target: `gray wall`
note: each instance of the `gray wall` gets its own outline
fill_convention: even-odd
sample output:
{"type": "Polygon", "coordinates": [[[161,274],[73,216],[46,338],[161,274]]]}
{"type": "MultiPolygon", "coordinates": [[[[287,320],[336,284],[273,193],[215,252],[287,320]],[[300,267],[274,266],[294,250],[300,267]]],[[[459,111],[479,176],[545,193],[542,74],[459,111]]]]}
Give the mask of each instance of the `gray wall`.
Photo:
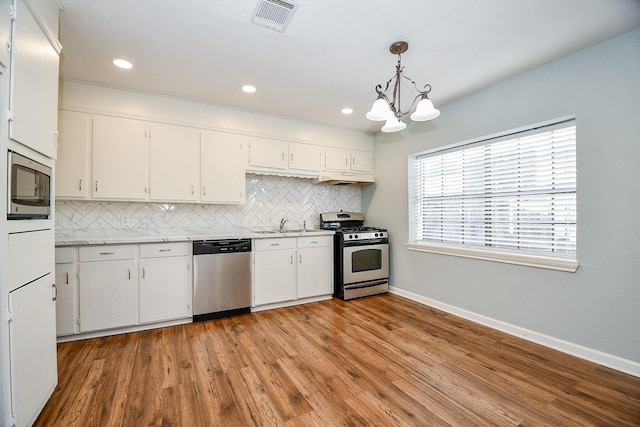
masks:
{"type": "MultiPolygon", "coordinates": [[[[401,134],[377,134],[375,142],[377,184],[363,189],[362,204],[369,224],[388,227],[391,238],[392,285],[408,292],[560,340],[640,363],[640,30],[636,30],[512,78],[441,107],[441,116],[432,122],[412,124],[401,134]],[[580,266],[576,273],[570,273],[441,255],[409,251],[405,246],[408,238],[407,158],[412,153],[569,115],[575,115],[577,127],[578,175],[578,258],[580,266]]],[[[432,82],[434,96],[437,92],[437,82],[432,82]]]]}

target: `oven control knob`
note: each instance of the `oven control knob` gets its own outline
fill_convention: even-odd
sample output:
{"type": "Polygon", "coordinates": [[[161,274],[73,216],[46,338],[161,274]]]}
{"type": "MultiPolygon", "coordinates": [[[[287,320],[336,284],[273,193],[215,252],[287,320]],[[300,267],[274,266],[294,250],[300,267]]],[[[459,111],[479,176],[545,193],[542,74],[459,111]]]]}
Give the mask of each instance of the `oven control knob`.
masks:
{"type": "Polygon", "coordinates": [[[352,237],[354,236],[350,234],[348,237],[350,239],[354,238],[352,237]]]}
{"type": "Polygon", "coordinates": [[[355,238],[356,239],[358,239],[358,235],[356,233],[355,238]]]}

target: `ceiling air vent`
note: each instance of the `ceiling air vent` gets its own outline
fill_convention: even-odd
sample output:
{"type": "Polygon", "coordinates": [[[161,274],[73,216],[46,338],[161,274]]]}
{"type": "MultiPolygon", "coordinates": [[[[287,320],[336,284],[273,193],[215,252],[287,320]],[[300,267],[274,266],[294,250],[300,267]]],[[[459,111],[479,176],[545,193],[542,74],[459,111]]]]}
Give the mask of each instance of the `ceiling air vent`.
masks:
{"type": "Polygon", "coordinates": [[[251,22],[279,32],[284,32],[299,5],[293,1],[273,0],[260,0],[257,5],[254,16],[252,17],[251,22]]]}

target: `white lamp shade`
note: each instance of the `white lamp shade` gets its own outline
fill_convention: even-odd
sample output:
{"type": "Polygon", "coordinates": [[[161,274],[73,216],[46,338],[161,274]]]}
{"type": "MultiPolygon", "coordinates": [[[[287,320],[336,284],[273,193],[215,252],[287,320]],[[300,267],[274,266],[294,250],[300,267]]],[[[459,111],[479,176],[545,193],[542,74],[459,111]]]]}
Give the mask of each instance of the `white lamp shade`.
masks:
{"type": "Polygon", "coordinates": [[[436,109],[433,105],[432,101],[427,98],[422,98],[418,103],[414,112],[410,117],[414,121],[426,121],[431,120],[436,118],[440,115],[440,111],[436,109]]]}
{"type": "Polygon", "coordinates": [[[387,119],[385,125],[381,128],[382,132],[384,132],[388,133],[401,131],[405,129],[407,125],[404,123],[400,121],[394,116],[387,119]]]}
{"type": "Polygon", "coordinates": [[[392,113],[390,109],[386,100],[382,98],[378,98],[374,102],[370,111],[366,114],[366,118],[373,121],[384,121],[388,120],[392,113]]]}

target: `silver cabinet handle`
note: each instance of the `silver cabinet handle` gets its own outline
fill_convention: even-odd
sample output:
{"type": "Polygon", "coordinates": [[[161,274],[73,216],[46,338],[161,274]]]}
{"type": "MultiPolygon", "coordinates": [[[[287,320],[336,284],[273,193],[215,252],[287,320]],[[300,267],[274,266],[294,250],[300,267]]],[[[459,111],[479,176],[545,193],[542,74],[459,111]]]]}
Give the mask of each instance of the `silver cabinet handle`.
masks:
{"type": "Polygon", "coordinates": [[[165,248],[167,249],[160,249],[159,252],[169,252],[173,249],[169,248],[165,248]]]}
{"type": "Polygon", "coordinates": [[[52,287],[54,292],[54,296],[52,297],[52,301],[56,301],[57,299],[57,288],[55,284],[52,284],[52,287]]]}
{"type": "Polygon", "coordinates": [[[348,162],[348,157],[345,157],[345,164],[347,167],[349,163],[348,162]]]}
{"type": "Polygon", "coordinates": [[[201,187],[203,188],[203,196],[206,196],[206,186],[201,187]]]}
{"type": "Polygon", "coordinates": [[[291,153],[290,156],[290,161],[293,161],[293,153],[291,153]]]}
{"type": "Polygon", "coordinates": [[[290,256],[290,264],[293,264],[293,256],[290,256]]]}
{"type": "Polygon", "coordinates": [[[79,179],[79,191],[83,190],[82,189],[82,179],[79,179]]]}
{"type": "Polygon", "coordinates": [[[96,180],[95,183],[95,191],[98,192],[98,180],[96,180]]]}
{"type": "Polygon", "coordinates": [[[100,255],[114,255],[114,252],[100,252],[100,255]]]}
{"type": "Polygon", "coordinates": [[[66,276],[66,283],[64,284],[69,285],[69,274],[67,271],[66,276]]]}
{"type": "Polygon", "coordinates": [[[131,269],[128,269],[128,279],[131,280],[131,269]]]}
{"type": "Polygon", "coordinates": [[[191,193],[193,196],[195,189],[194,185],[193,184],[191,187],[191,193]]]}
{"type": "Polygon", "coordinates": [[[145,276],[145,269],[143,266],[142,273],[142,277],[144,280],[145,276]]]}
{"type": "Polygon", "coordinates": [[[281,160],[284,161],[285,159],[285,153],[283,153],[285,152],[281,153],[281,160]]]}
{"type": "Polygon", "coordinates": [[[302,254],[299,254],[299,262],[301,265],[302,261],[302,254]]]}
{"type": "Polygon", "coordinates": [[[281,244],[277,243],[273,243],[271,244],[269,245],[271,246],[275,246],[273,247],[278,246],[281,244]]]}
{"type": "Polygon", "coordinates": [[[355,165],[355,157],[352,157],[352,165],[355,165]]]}

